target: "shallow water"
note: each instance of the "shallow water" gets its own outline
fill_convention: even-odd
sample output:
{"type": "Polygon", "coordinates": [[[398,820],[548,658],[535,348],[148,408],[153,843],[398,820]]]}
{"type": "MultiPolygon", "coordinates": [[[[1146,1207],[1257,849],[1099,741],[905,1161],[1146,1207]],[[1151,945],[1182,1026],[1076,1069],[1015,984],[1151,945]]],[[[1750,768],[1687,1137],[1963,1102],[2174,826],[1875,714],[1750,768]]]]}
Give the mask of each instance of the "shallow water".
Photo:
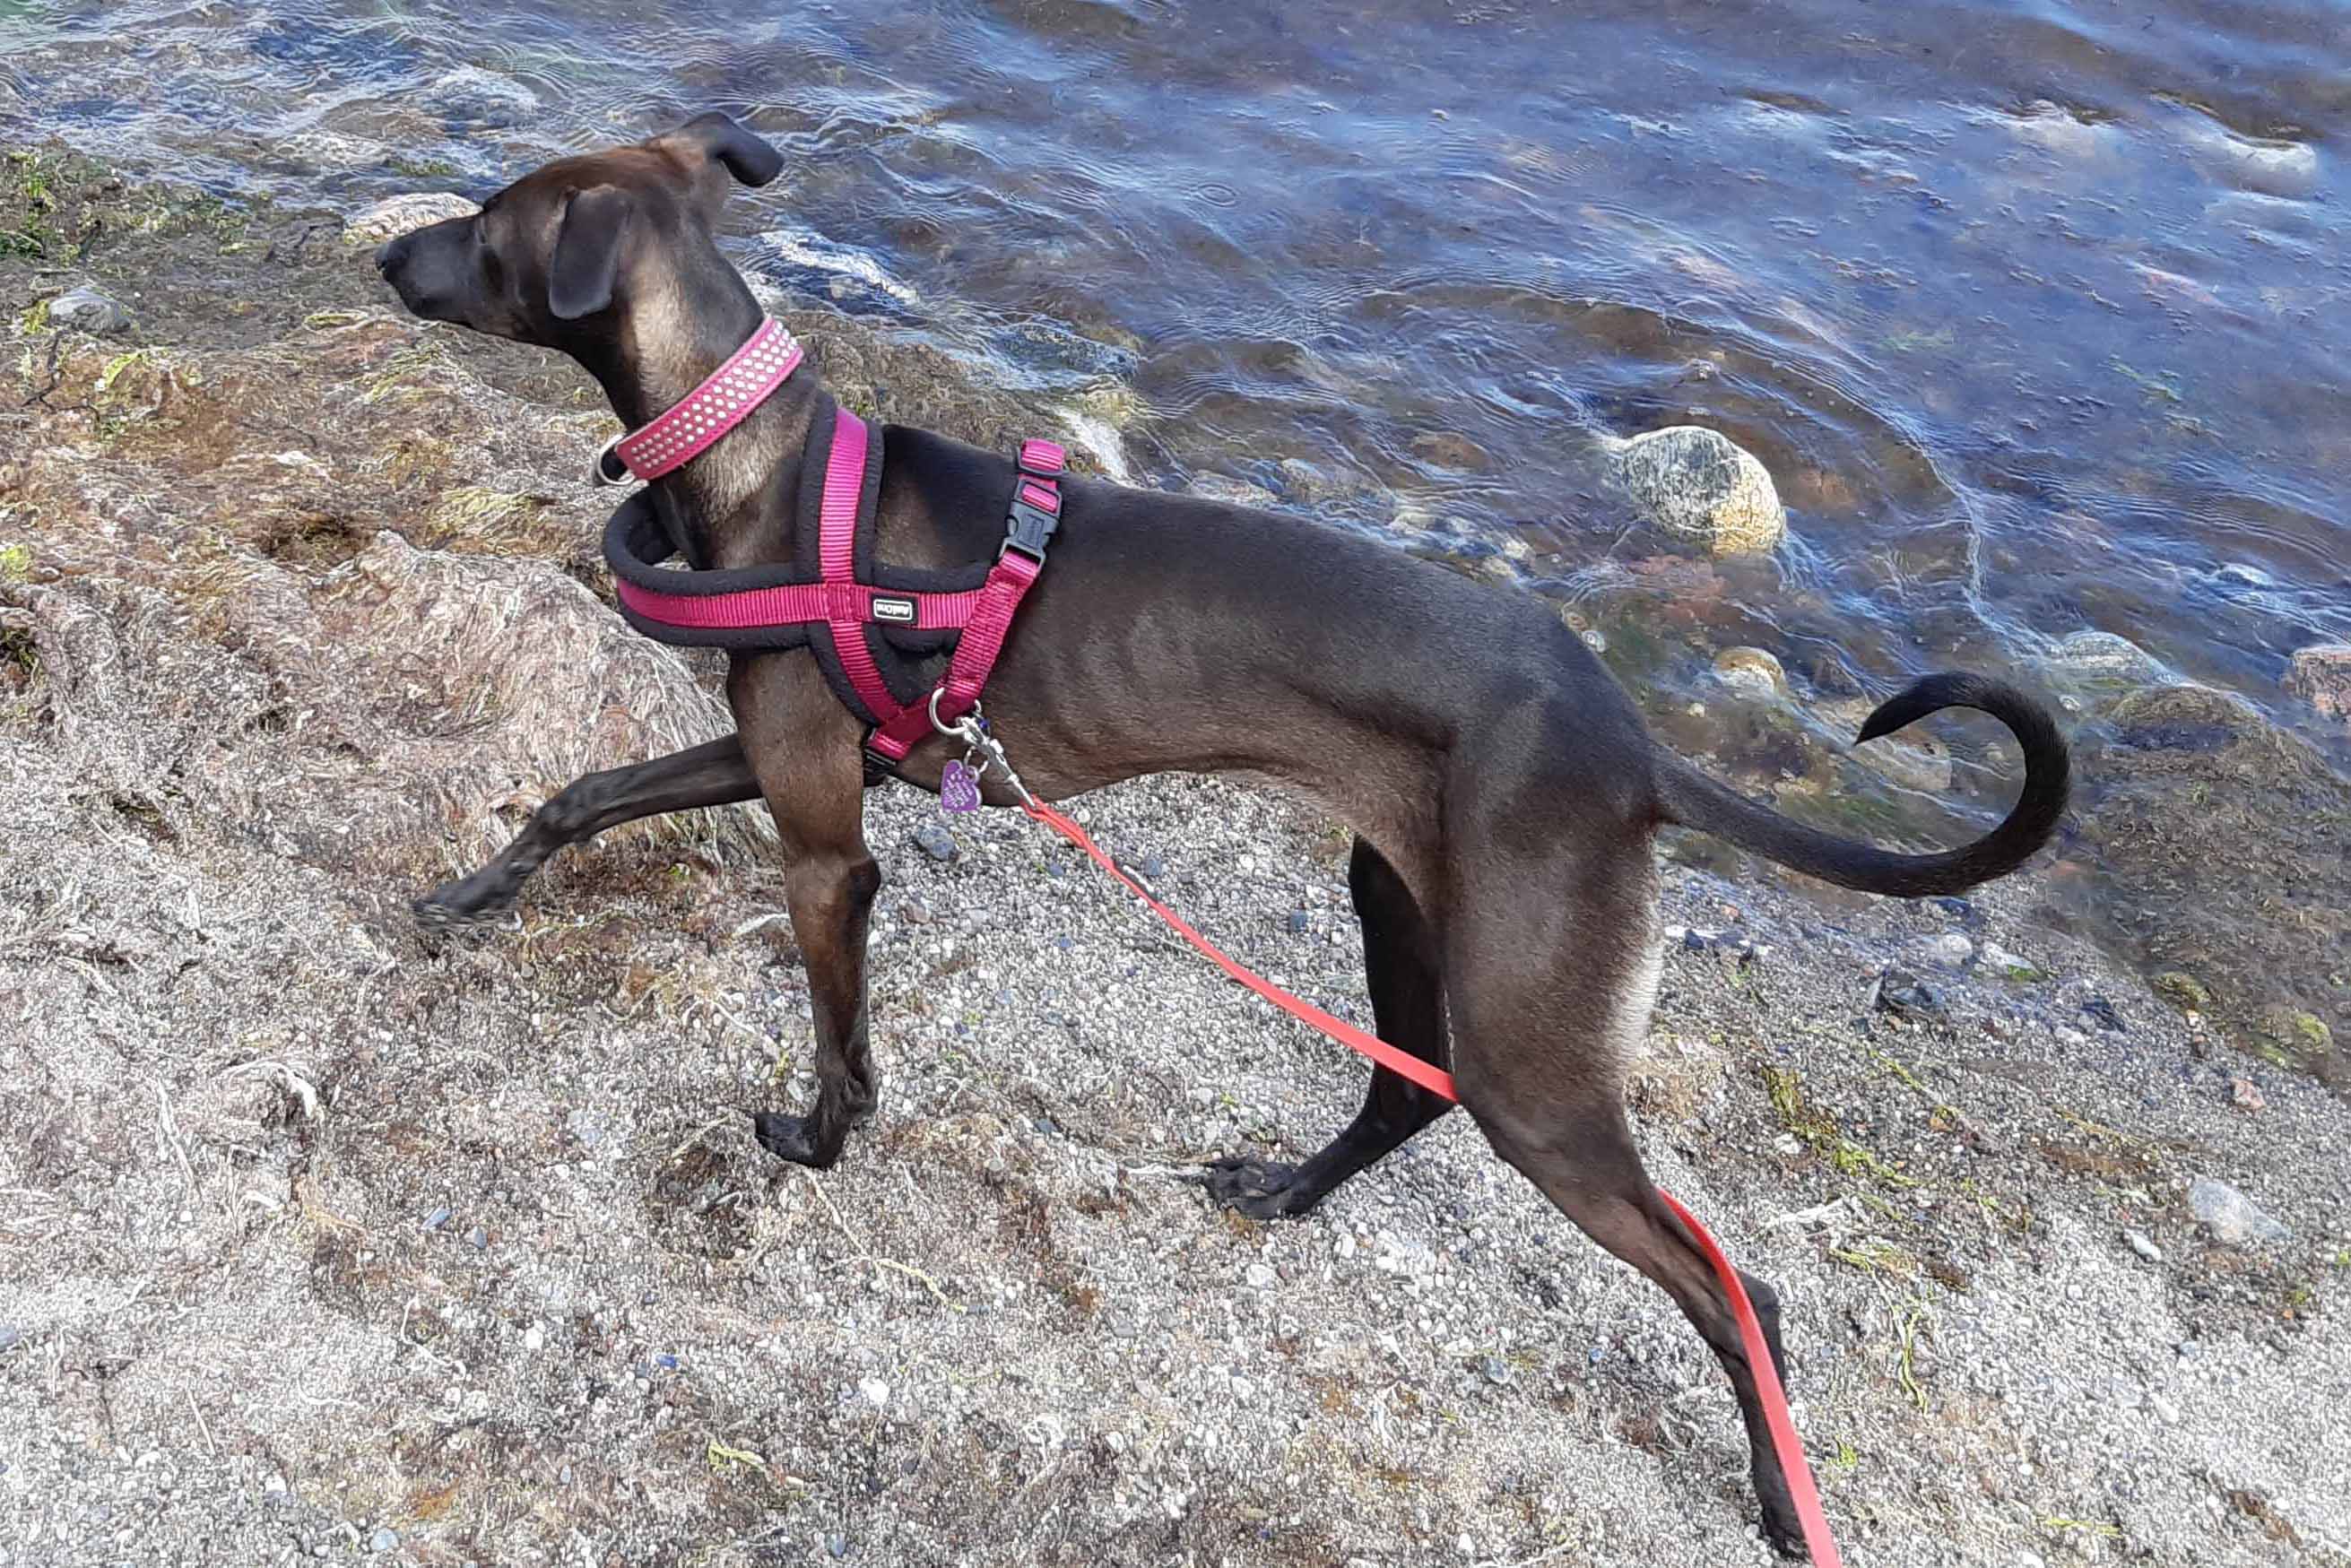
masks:
{"type": "Polygon", "coordinates": [[[43,133],[230,191],[351,203],[400,189],[489,190],[550,154],[643,133],[710,105],[743,111],[791,154],[788,176],[738,211],[744,265],[989,363],[990,371],[1125,419],[1130,463],[1144,483],[1219,473],[1581,601],[1656,706],[1704,695],[1710,647],[1761,641],[1815,695],[1883,690],[1909,672],[1959,661],[2013,670],[2084,628],[2123,633],[2182,675],[2231,687],[2298,724],[2277,683],[2294,647],[2351,635],[2351,16],[2337,0],[2236,4],[1535,4],[1521,0],[1297,0],[1278,9],[1152,0],[783,6],[323,0],[261,6],[0,0],[0,130],[43,133]],[[1763,456],[1791,507],[1794,540],[1773,560],[1659,579],[1660,549],[1604,486],[1594,437],[1686,421],[1715,425],[1763,456]],[[1666,632],[1610,615],[1659,580],[1687,602],[1666,632]]]}

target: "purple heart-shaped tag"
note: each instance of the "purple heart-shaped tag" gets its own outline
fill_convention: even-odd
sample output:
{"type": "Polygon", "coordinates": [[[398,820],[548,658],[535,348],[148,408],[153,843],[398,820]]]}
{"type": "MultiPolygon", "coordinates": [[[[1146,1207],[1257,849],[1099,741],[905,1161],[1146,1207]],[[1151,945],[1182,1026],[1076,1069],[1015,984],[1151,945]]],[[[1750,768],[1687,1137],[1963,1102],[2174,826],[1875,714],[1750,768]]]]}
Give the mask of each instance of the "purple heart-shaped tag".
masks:
{"type": "Polygon", "coordinates": [[[940,801],[943,811],[952,813],[967,813],[977,810],[981,804],[978,776],[962,761],[951,760],[945,765],[940,784],[940,801]]]}

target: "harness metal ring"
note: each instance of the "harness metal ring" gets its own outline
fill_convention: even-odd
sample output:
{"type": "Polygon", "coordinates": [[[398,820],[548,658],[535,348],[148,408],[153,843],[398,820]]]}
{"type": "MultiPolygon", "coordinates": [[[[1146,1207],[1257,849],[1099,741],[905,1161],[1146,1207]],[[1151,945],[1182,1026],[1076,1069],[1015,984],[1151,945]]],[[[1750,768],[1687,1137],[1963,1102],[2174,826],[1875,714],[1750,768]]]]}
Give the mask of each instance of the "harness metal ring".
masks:
{"type": "Polygon", "coordinates": [[[935,731],[941,735],[963,739],[974,746],[979,745],[984,737],[978,723],[981,714],[980,706],[976,700],[967,714],[951,725],[942,720],[939,715],[938,706],[946,690],[943,685],[933,689],[927,703],[928,716],[935,731]]]}

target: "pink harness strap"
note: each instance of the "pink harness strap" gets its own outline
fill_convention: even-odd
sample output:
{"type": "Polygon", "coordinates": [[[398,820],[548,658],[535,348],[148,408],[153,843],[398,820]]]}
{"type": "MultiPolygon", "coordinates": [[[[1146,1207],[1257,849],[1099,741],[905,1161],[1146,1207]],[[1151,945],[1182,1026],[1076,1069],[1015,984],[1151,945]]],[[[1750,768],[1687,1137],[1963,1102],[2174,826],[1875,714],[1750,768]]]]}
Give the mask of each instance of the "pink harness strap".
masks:
{"type": "Polygon", "coordinates": [[[1020,602],[1041,572],[1046,544],[1058,525],[1061,505],[1061,480],[1067,465],[1067,451],[1056,443],[1032,439],[1022,444],[1006,542],[984,584],[944,677],[924,703],[892,713],[873,708],[883,719],[867,741],[868,750],[892,765],[901,761],[938,724],[951,724],[975,707],[1007,638],[1020,602]]]}
{"type": "MultiPolygon", "coordinates": [[[[855,538],[871,433],[863,421],[845,409],[838,409],[823,486],[820,524],[820,559],[824,586],[830,589],[854,587],[855,538]]],[[[831,616],[825,625],[845,676],[867,710],[879,721],[898,714],[901,708],[882,676],[864,635],[862,620],[852,616],[831,616]]]]}
{"type": "Polygon", "coordinates": [[[981,598],[981,590],[910,594],[856,583],[820,583],[780,586],[705,595],[664,594],[619,578],[615,585],[622,602],[641,617],[683,630],[737,630],[811,622],[876,622],[927,631],[961,629],[970,622],[981,598]]]}

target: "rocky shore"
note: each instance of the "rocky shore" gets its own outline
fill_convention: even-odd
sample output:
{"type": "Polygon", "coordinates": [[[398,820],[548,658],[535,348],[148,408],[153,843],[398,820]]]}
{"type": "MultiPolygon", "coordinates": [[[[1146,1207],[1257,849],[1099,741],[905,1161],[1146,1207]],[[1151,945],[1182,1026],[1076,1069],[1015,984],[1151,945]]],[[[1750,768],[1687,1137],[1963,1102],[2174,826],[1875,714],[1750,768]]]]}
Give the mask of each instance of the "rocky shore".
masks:
{"type": "MultiPolygon", "coordinates": [[[[1191,1178],[1219,1153],[1305,1154],[1352,1114],[1363,1071],[1214,975],[1069,852],[1000,812],[941,833],[927,798],[877,790],[868,828],[888,879],[873,938],[883,1107],[839,1169],[819,1177],[762,1155],[741,1112],[807,1092],[808,1008],[764,824],[743,810],[623,831],[551,867],[509,929],[440,943],[413,927],[408,896],[488,852],[570,776],[721,733],[712,667],[633,638],[606,606],[586,461],[612,423],[569,365],[400,317],[335,214],[245,209],[131,181],[52,149],[15,150],[0,197],[0,1565],[376,1563],[1761,1563],[1734,1408],[1718,1371],[1666,1299],[1585,1242],[1453,1117],[1307,1218],[1265,1226],[1215,1207],[1191,1178]]],[[[2341,1103],[2351,801],[2316,740],[2085,645],[2045,674],[2078,725],[2081,810],[2054,857],[1971,900],[1852,900],[1676,845],[1665,987],[1633,1101],[1653,1170],[1785,1296],[1798,1416],[1851,1563],[2351,1564],[2351,1179],[2341,1103]],[[2131,899],[2196,880],[2207,897],[2131,899]]],[[[1173,777],[1080,801],[1092,831],[1244,961],[1367,1022],[1340,830],[1297,803],[1217,781],[1173,777]]],[[[1662,727],[1742,784],[1835,822],[1856,769],[1907,768],[1914,793],[1998,789],[1996,751],[1915,737],[1906,760],[1836,750],[1813,674],[1727,658],[1719,699],[1662,727]]],[[[805,300],[777,305],[852,406],[995,445],[1050,419],[945,358],[805,300]]],[[[1724,580],[1694,559],[1592,622],[1617,657],[1649,658],[1691,585],[1724,580]]]]}

